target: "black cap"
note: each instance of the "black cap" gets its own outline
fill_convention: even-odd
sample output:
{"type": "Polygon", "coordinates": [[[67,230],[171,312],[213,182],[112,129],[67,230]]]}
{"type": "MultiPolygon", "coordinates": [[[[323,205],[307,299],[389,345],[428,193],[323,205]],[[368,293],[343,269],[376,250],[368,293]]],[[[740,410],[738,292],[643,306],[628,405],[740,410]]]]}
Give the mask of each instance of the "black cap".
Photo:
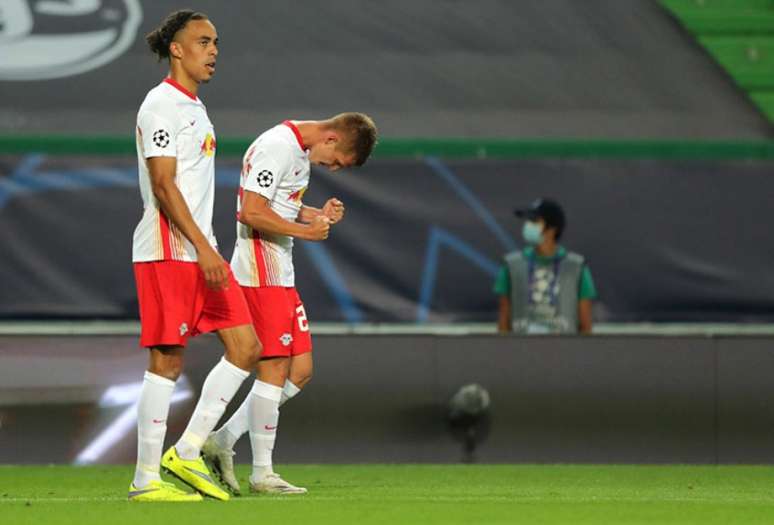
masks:
{"type": "Polygon", "coordinates": [[[549,199],[541,198],[534,201],[527,207],[514,210],[514,214],[518,217],[529,220],[541,219],[545,222],[547,227],[554,227],[557,231],[557,238],[561,235],[565,226],[565,217],[563,209],[558,203],[549,199]]]}

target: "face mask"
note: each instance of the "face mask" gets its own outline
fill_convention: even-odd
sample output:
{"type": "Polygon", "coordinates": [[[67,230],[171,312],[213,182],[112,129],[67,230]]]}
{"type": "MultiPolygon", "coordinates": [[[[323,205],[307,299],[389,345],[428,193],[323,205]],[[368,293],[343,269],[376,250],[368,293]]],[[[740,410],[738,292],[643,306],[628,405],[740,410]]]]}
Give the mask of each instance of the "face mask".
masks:
{"type": "Polygon", "coordinates": [[[543,241],[543,237],[542,228],[540,224],[535,222],[528,221],[524,223],[522,233],[525,242],[531,245],[540,245],[543,241]]]}

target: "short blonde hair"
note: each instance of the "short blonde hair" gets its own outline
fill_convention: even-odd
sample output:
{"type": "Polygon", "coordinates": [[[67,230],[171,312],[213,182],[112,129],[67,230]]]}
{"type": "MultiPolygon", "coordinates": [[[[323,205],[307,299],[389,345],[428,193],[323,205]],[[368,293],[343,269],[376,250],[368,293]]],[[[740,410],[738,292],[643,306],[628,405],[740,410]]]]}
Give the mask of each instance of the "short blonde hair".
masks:
{"type": "Polygon", "coordinates": [[[345,112],[337,115],[327,120],[325,124],[330,129],[336,130],[345,136],[345,141],[341,148],[354,153],[355,157],[354,165],[358,166],[362,166],[369,158],[377,141],[377,129],[375,124],[371,118],[366,114],[354,112],[345,112]]]}

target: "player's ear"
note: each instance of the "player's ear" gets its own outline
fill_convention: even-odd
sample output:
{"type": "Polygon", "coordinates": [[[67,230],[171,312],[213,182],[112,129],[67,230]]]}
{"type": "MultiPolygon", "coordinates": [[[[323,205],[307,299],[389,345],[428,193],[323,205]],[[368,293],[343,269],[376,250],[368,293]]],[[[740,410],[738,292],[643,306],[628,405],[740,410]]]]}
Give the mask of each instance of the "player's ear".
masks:
{"type": "Polygon", "coordinates": [[[182,57],[182,49],[179,43],[174,41],[170,43],[169,52],[170,50],[170,56],[179,59],[183,58],[182,57]]]}
{"type": "Polygon", "coordinates": [[[327,145],[332,144],[336,144],[339,142],[339,138],[338,134],[334,131],[333,130],[329,130],[327,131],[326,131],[324,143],[327,145]]]}

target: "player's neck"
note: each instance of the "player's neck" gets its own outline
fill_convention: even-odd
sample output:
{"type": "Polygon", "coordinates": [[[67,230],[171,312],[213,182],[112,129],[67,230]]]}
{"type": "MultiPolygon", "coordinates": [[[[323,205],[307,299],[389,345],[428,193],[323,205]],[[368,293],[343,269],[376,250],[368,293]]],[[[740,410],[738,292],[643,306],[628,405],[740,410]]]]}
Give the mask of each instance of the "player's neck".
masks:
{"type": "Polygon", "coordinates": [[[198,91],[199,83],[194,80],[180,67],[174,67],[177,65],[173,63],[168,76],[195,96],[198,97],[198,91]]]}
{"type": "Polygon", "coordinates": [[[315,145],[323,139],[322,127],[318,121],[293,121],[300,134],[303,143],[307,149],[315,145]]]}
{"type": "Polygon", "coordinates": [[[544,257],[552,257],[556,254],[558,247],[557,242],[553,239],[545,239],[543,242],[536,246],[535,250],[538,255],[544,257]]]}

